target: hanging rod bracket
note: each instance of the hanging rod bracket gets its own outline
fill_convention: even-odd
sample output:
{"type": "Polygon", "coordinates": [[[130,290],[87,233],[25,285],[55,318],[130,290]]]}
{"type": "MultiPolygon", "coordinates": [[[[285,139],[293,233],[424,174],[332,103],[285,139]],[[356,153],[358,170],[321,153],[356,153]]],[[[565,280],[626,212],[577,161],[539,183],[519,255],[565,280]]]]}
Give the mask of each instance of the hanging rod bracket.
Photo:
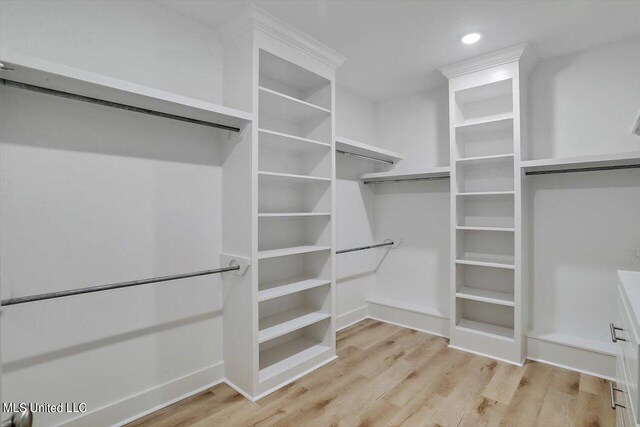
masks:
{"type": "Polygon", "coordinates": [[[237,266],[240,268],[233,273],[239,275],[244,275],[246,271],[250,264],[250,259],[247,257],[235,255],[230,254],[220,253],[220,264],[224,266],[228,266],[230,267],[237,266]]]}

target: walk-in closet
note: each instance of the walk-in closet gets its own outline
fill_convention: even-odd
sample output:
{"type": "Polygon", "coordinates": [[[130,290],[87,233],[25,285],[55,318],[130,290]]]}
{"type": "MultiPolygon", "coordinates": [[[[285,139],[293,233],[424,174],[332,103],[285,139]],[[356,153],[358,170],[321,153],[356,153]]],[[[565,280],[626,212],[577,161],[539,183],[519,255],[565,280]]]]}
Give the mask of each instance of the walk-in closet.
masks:
{"type": "Polygon", "coordinates": [[[3,427],[416,426],[607,426],[640,426],[640,0],[0,0],[0,395],[3,427]]]}

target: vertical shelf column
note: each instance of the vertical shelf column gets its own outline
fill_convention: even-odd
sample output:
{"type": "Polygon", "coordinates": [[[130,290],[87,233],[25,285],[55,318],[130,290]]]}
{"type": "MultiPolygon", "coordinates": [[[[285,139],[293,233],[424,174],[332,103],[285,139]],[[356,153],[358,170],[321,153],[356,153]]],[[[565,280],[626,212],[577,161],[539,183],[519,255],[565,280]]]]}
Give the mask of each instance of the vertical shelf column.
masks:
{"type": "Polygon", "coordinates": [[[526,258],[522,256],[526,245],[523,236],[526,230],[523,209],[523,179],[520,169],[523,142],[522,136],[526,114],[524,110],[524,76],[528,63],[524,44],[443,67],[441,71],[449,78],[451,191],[450,337],[452,346],[516,364],[521,364],[526,356],[526,344],[528,295],[526,283],[526,258]]]}

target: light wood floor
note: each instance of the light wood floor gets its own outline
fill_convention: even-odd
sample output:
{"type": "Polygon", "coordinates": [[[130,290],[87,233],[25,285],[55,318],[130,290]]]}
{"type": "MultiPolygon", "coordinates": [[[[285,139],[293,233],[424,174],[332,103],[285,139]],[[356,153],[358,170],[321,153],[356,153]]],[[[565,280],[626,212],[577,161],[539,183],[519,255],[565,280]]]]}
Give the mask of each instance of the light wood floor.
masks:
{"type": "Polygon", "coordinates": [[[368,319],[338,332],[337,343],[340,358],[255,403],[250,402],[224,383],[140,419],[129,426],[353,426],[545,426],[578,426],[601,427],[615,425],[615,411],[609,407],[608,381],[535,362],[527,362],[524,367],[517,367],[446,347],[447,339],[368,319]]]}

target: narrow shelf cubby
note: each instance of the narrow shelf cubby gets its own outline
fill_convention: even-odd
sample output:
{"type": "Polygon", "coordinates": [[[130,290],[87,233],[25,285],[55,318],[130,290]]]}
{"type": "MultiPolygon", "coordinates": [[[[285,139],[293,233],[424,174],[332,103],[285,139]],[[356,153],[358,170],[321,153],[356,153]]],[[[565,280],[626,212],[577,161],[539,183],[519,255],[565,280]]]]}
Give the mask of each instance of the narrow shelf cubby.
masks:
{"type": "Polygon", "coordinates": [[[500,120],[478,124],[459,127],[455,128],[456,143],[452,148],[455,152],[458,159],[472,158],[489,156],[508,155],[514,153],[513,146],[514,131],[512,118],[508,118],[500,120]]]}
{"type": "Polygon", "coordinates": [[[259,261],[258,294],[258,300],[263,301],[321,286],[331,285],[331,259],[329,251],[316,251],[279,258],[266,258],[259,261]]]}
{"type": "Polygon", "coordinates": [[[331,332],[331,320],[327,318],[298,330],[288,333],[259,345],[259,382],[264,383],[305,363],[332,351],[332,347],[328,336],[331,332]]]}
{"type": "Polygon", "coordinates": [[[303,328],[331,317],[331,306],[330,289],[326,287],[317,287],[263,301],[259,303],[259,344],[303,328]]]}
{"type": "Polygon", "coordinates": [[[500,305],[510,306],[514,306],[514,270],[460,264],[456,266],[456,298],[472,300],[500,305]]]}
{"type": "Polygon", "coordinates": [[[456,246],[457,250],[456,263],[461,264],[482,266],[498,268],[515,269],[514,258],[515,245],[514,242],[514,233],[510,232],[483,230],[456,230],[456,246]]]}
{"type": "Polygon", "coordinates": [[[457,189],[459,193],[493,192],[514,191],[514,171],[513,156],[510,157],[502,157],[485,161],[469,162],[456,162],[457,182],[457,189]]]}
{"type": "Polygon", "coordinates": [[[326,178],[330,178],[332,162],[330,145],[315,143],[287,138],[283,138],[272,133],[261,132],[259,136],[259,146],[258,167],[260,171],[264,171],[307,176],[326,178]]]}
{"type": "Polygon", "coordinates": [[[460,197],[457,202],[456,223],[458,229],[469,229],[496,228],[513,230],[515,225],[514,208],[514,197],[509,193],[508,195],[493,195],[460,197]]]}
{"type": "Polygon", "coordinates": [[[297,65],[285,60],[264,50],[259,50],[260,69],[259,78],[259,86],[271,90],[278,92],[302,102],[310,104],[324,110],[331,111],[331,81],[297,65]]]}
{"type": "Polygon", "coordinates": [[[514,308],[509,306],[497,305],[478,301],[463,299],[459,299],[456,301],[458,317],[456,328],[482,335],[505,340],[513,341],[514,337],[514,308]]]}
{"type": "Polygon", "coordinates": [[[329,216],[313,216],[309,217],[265,217],[259,219],[258,230],[258,252],[291,247],[308,246],[329,246],[331,241],[331,229],[329,216]]]}
{"type": "Polygon", "coordinates": [[[267,173],[259,173],[258,184],[259,189],[258,198],[258,214],[275,213],[324,213],[331,212],[331,181],[324,179],[317,180],[302,178],[298,176],[280,175],[275,175],[267,173]]]}
{"type": "Polygon", "coordinates": [[[513,82],[511,78],[456,91],[455,96],[456,118],[456,126],[466,126],[471,124],[488,123],[504,119],[513,117],[513,82]]]}

